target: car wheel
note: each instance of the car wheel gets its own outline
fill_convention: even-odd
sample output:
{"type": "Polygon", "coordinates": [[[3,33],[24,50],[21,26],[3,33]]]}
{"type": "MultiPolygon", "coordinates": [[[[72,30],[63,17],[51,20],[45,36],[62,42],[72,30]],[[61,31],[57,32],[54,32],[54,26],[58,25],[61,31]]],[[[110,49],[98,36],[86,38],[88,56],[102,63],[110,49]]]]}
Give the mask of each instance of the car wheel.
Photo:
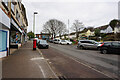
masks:
{"type": "Polygon", "coordinates": [[[100,51],[100,47],[99,47],[96,49],[100,51]]]}
{"type": "Polygon", "coordinates": [[[85,48],[82,46],[79,47],[81,50],[85,48]]]}
{"type": "Polygon", "coordinates": [[[103,54],[107,54],[108,51],[105,49],[103,50],[102,51],[103,54]]]}
{"type": "Polygon", "coordinates": [[[45,47],[48,49],[50,47],[45,47]]]}
{"type": "Polygon", "coordinates": [[[39,49],[42,47],[38,46],[39,49]]]}
{"type": "Polygon", "coordinates": [[[66,44],[69,45],[69,43],[66,44]]]}

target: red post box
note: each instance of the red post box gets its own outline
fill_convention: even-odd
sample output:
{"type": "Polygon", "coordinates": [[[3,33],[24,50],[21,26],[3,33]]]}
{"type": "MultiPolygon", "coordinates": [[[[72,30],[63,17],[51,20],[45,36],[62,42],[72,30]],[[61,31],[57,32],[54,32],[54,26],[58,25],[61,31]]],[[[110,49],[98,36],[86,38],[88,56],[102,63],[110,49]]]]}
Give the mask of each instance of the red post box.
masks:
{"type": "Polygon", "coordinates": [[[36,50],[36,46],[37,40],[35,38],[33,41],[33,50],[36,50]]]}

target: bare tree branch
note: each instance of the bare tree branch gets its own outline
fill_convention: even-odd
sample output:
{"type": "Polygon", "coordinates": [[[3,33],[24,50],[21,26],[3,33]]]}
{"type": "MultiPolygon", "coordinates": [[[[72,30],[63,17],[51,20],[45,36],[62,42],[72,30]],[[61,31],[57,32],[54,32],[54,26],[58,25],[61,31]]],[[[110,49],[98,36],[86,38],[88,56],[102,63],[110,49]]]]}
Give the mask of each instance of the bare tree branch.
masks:
{"type": "Polygon", "coordinates": [[[63,29],[66,29],[66,25],[62,22],[58,20],[54,19],[52,19],[48,21],[43,25],[43,31],[50,32],[48,33],[52,34],[52,35],[55,39],[56,35],[60,34],[58,35],[61,35],[64,33],[62,32],[66,30],[63,29]]]}
{"type": "Polygon", "coordinates": [[[77,40],[79,36],[78,33],[80,31],[82,31],[80,30],[84,28],[84,24],[81,22],[78,21],[80,20],[75,20],[75,21],[72,26],[71,29],[76,32],[76,36],[77,40]]]}

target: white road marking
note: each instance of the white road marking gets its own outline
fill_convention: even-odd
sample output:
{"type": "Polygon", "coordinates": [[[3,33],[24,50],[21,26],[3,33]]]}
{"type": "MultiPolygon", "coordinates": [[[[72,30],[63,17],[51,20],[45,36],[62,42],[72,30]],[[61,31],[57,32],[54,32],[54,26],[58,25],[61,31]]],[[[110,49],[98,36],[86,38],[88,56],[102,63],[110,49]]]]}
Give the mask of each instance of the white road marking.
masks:
{"type": "Polygon", "coordinates": [[[39,67],[42,73],[44,78],[46,78],[44,71],[40,65],[39,66],[39,67]]]}
{"type": "Polygon", "coordinates": [[[35,62],[38,66],[40,70],[41,71],[44,78],[46,78],[45,73],[41,66],[36,62],[35,62]]]}
{"type": "MultiPolygon", "coordinates": [[[[111,76],[104,73],[88,65],[77,60],[65,54],[61,54],[79,63],[93,70],[106,76],[113,79],[113,80],[117,80],[111,77],[111,76]]],[[[53,48],[54,48],[54,46],[50,46],[53,48]]],[[[57,49],[56,47],[55,49],[57,49]]]]}
{"type": "MultiPolygon", "coordinates": [[[[45,61],[49,68],[52,72],[56,78],[58,78],[54,71],[53,70],[48,63],[46,59],[45,61]]],[[[38,52],[42,55],[43,59],[44,57],[41,51],[37,48],[38,52]]]]}
{"type": "Polygon", "coordinates": [[[41,60],[45,58],[42,57],[36,57],[38,58],[33,58],[29,60],[37,60],[41,59],[41,60]]]}
{"type": "Polygon", "coordinates": [[[92,67],[79,61],[75,59],[64,54],[63,55],[81,64],[93,70],[106,76],[113,79],[113,80],[117,80],[108,75],[92,67]]]}

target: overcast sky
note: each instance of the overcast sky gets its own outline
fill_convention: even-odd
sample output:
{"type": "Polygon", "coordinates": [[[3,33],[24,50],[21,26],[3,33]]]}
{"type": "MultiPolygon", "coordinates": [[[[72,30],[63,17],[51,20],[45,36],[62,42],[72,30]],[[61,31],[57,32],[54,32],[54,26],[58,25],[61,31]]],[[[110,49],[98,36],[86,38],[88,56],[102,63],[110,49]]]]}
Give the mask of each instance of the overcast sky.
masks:
{"type": "Polygon", "coordinates": [[[45,24],[45,22],[51,19],[57,19],[65,23],[68,28],[68,18],[70,22],[70,26],[71,28],[72,24],[76,19],[82,22],[85,26],[86,27],[90,26],[97,27],[104,25],[109,24],[109,22],[113,19],[118,19],[118,2],[119,0],[87,0],[22,0],[22,2],[24,5],[26,9],[28,21],[28,32],[31,31],[33,31],[33,14],[34,12],[38,12],[38,14],[34,16],[36,16],[35,27],[35,33],[39,34],[41,32],[43,24],[45,24]]]}

